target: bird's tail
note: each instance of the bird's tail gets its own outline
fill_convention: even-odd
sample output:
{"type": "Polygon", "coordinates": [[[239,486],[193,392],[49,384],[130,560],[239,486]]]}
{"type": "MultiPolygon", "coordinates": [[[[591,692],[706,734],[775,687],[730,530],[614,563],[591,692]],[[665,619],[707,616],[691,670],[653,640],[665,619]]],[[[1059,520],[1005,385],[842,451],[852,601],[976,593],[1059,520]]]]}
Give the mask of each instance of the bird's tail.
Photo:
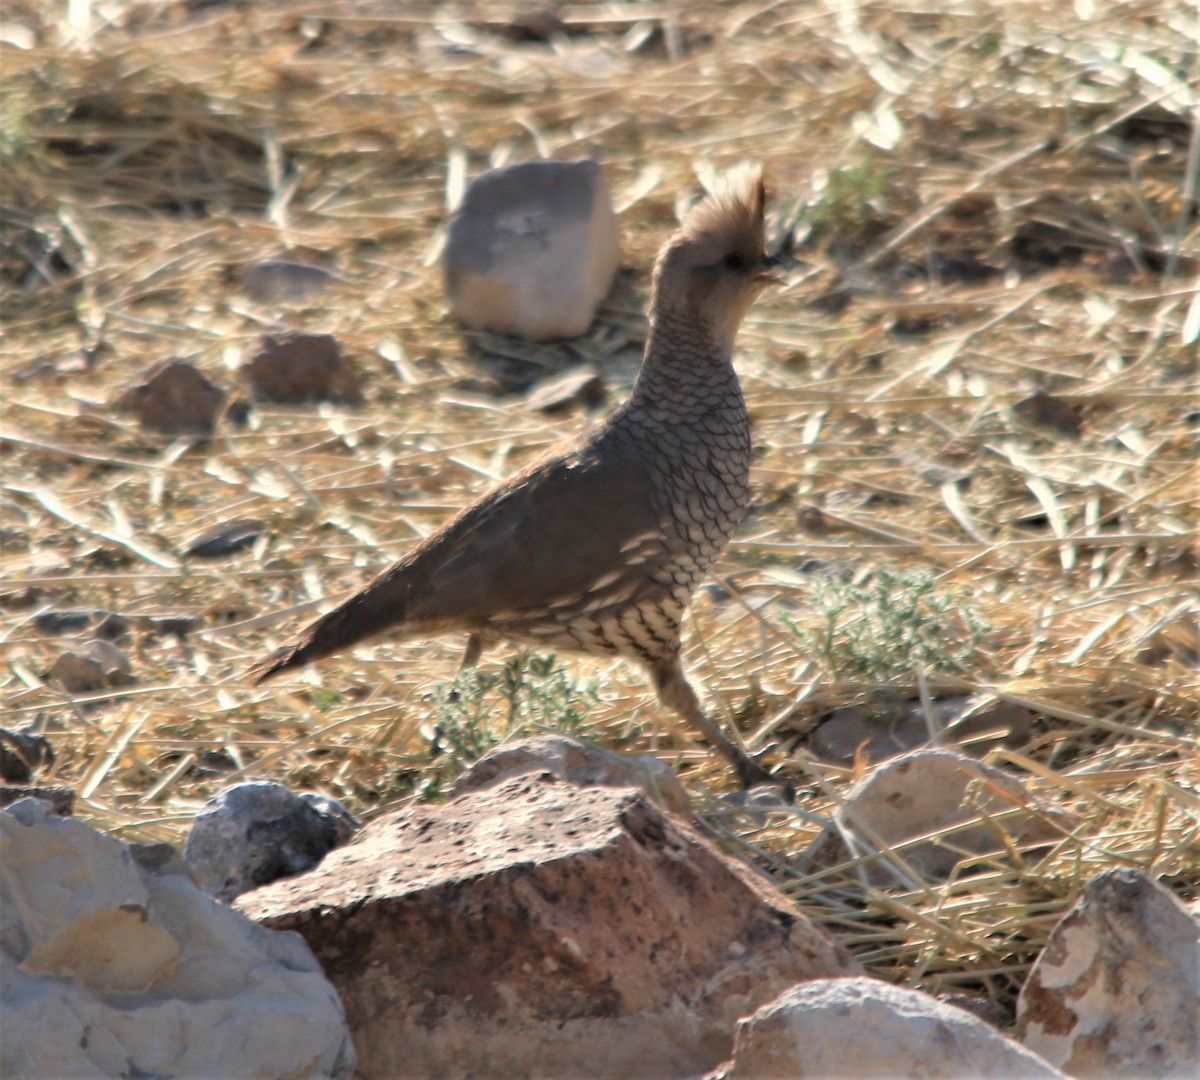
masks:
{"type": "Polygon", "coordinates": [[[380,594],[381,590],[368,586],[341,605],[310,624],[296,640],[280,648],[250,668],[246,674],[256,685],[287,669],[303,666],[349,647],[403,621],[403,612],[397,609],[394,599],[380,594]]]}

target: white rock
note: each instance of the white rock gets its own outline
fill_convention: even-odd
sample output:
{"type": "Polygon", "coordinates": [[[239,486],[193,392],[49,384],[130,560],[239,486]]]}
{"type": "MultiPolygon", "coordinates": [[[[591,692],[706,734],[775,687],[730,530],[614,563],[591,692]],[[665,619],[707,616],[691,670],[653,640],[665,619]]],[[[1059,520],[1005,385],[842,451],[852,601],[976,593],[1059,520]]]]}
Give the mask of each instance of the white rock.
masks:
{"type": "Polygon", "coordinates": [[[350,1077],[355,1057],[339,999],[300,936],[270,932],[199,892],[174,850],[165,846],[131,847],[76,820],[53,816],[47,804],[28,798],[0,813],[0,1058],[0,1076],[36,1078],[170,1076],[179,1080],[231,1076],[350,1077]]]}
{"type": "Polygon", "coordinates": [[[220,792],[200,811],[189,830],[184,852],[184,860],[205,892],[228,902],[246,891],[315,867],[330,850],[351,840],[359,824],[338,801],[313,793],[295,793],[282,784],[264,781],[236,784],[220,792]]]}
{"type": "Polygon", "coordinates": [[[1075,1077],[1194,1077],[1200,1074],[1200,929],[1191,914],[1171,893],[1138,869],[1113,869],[1100,874],[1086,885],[1080,898],[1056,927],[1024,986],[1018,1004],[1018,1035],[1024,1044],[1075,1077]]]}
{"type": "MultiPolygon", "coordinates": [[[[876,850],[880,844],[895,846],[925,835],[957,826],[943,843],[928,841],[904,848],[900,855],[909,870],[924,878],[943,879],[964,855],[1003,850],[1005,836],[1020,846],[1058,839],[1074,824],[1070,816],[1041,806],[1018,779],[993,767],[948,750],[925,749],[903,754],[877,766],[848,793],[836,817],[841,831],[822,834],[809,849],[808,856],[817,866],[827,866],[876,850]],[[858,850],[847,851],[847,840],[858,850]]],[[[908,870],[884,858],[871,863],[865,873],[873,883],[883,887],[897,883],[910,887],[908,870]]]]}
{"type": "Polygon", "coordinates": [[[530,340],[577,336],[588,330],[599,302],[607,293],[621,260],[616,219],[600,166],[593,159],[572,162],[532,161],[485,173],[470,185],[449,230],[444,255],[444,280],[453,315],[466,326],[515,335],[530,340]]]}
{"type": "Polygon", "coordinates": [[[815,980],[795,986],[739,1023],[735,1036],[733,1060],[718,1074],[726,1080],[873,1078],[926,1080],[971,1078],[975,1080],[1061,1078],[1063,1074],[969,1013],[920,993],[866,977],[815,980]]]}

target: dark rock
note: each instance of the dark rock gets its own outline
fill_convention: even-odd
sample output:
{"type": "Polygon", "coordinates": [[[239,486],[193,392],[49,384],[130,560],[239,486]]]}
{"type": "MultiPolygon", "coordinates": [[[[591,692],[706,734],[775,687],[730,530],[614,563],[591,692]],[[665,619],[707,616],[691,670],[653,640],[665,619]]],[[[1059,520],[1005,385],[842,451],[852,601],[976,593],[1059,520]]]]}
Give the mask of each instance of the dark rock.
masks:
{"type": "Polygon", "coordinates": [[[189,831],[183,856],[204,891],[227,902],[244,892],[315,867],[331,849],[346,843],[360,825],[338,802],[316,794],[296,794],[282,784],[267,782],[248,782],[229,787],[212,799],[196,818],[189,831]]]}
{"type": "Polygon", "coordinates": [[[256,396],[270,401],[288,404],[321,401],[358,405],[364,400],[356,375],[342,356],[340,344],[329,334],[286,333],[277,335],[263,335],[250,357],[242,362],[240,371],[256,396]]]}
{"type": "Polygon", "coordinates": [[[1049,427],[1072,436],[1080,435],[1083,423],[1082,409],[1077,405],[1040,389],[1018,402],[1014,407],[1014,412],[1026,421],[1040,426],[1049,427]]]}
{"type": "Polygon", "coordinates": [[[16,786],[0,785],[0,809],[4,809],[26,798],[38,799],[50,804],[53,813],[58,816],[72,816],[75,794],[72,789],[61,786],[16,786]]]}
{"type": "Polygon", "coordinates": [[[43,601],[49,594],[43,587],[35,585],[27,585],[18,589],[0,593],[0,607],[6,608],[10,610],[25,610],[43,601]]]}
{"type": "Polygon", "coordinates": [[[40,612],[33,620],[35,627],[41,632],[49,636],[80,635],[86,633],[91,637],[114,642],[128,636],[130,629],[130,620],[118,614],[101,610],[69,610],[60,612],[52,611],[40,612]]]}
{"type": "Polygon", "coordinates": [[[218,558],[233,554],[253,545],[263,531],[263,523],[251,520],[217,525],[189,541],[185,549],[187,555],[198,558],[218,558]]]}
{"type": "Polygon", "coordinates": [[[172,358],[148,368],[137,383],[126,390],[114,403],[116,410],[133,414],[143,429],[167,435],[211,435],[225,403],[226,393],[208,379],[189,362],[172,358]]]}
{"type": "Polygon", "coordinates": [[[44,736],[4,728],[0,728],[0,779],[11,784],[26,784],[35,771],[53,763],[55,756],[48,740],[44,736]]]}

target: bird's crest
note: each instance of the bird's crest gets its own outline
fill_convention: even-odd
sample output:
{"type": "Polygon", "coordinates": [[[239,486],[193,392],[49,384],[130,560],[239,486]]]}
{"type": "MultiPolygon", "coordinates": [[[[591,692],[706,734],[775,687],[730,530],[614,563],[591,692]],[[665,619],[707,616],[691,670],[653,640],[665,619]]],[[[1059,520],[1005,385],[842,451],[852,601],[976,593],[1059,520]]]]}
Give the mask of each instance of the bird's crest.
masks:
{"type": "Polygon", "coordinates": [[[733,247],[762,251],[764,228],[765,189],[761,165],[743,165],[723,175],[706,197],[685,215],[680,232],[690,238],[698,238],[705,235],[718,238],[733,247]]]}

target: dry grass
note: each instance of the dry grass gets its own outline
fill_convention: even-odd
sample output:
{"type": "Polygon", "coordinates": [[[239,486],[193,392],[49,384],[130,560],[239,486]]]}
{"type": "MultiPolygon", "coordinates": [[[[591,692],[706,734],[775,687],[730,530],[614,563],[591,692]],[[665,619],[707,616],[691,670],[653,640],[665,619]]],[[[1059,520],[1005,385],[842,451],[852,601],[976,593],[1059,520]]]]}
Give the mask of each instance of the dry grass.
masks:
{"type": "Polygon", "coordinates": [[[688,663],[752,742],[792,744],[821,717],[873,690],[832,670],[791,630],[814,626],[806,559],[849,571],[924,566],[991,627],[964,672],[915,671],[895,684],[913,698],[968,690],[1026,703],[1036,718],[1028,743],[990,756],[1083,823],[1049,853],[1008,851],[963,865],[954,881],[908,892],[865,889],[853,864],[807,878],[798,859],[854,775],[796,752],[791,769],[806,796],[795,812],[754,819],[717,801],[727,773],[656,709],[636,672],[572,658],[568,670],[597,678],[601,699],[588,716],[594,736],[676,761],[723,842],[764,867],[884,976],[918,985],[966,988],[1009,1003],[1051,927],[1089,875],[1107,866],[1142,866],[1193,898],[1200,883],[1198,452],[1200,22],[1188,6],[1161,2],[570,5],[563,10],[573,35],[549,43],[512,41],[499,6],[312,2],[191,4],[101,0],[88,5],[9,4],[0,44],[0,206],[2,649],[6,724],[43,724],[59,753],[53,777],[78,789],[78,814],[132,838],[178,840],[206,797],[235,778],[268,777],[329,792],[366,816],[414,799],[427,775],[433,688],[453,678],[461,642],[381,644],[261,691],[238,674],[321,601],[359,583],[473,494],[584,422],[531,415],[517,397],[479,398],[455,384],[486,371],[518,383],[584,358],[602,365],[622,392],[639,358],[648,261],[699,177],[742,158],[768,161],[776,202],[773,237],[796,256],[790,285],[756,309],[743,335],[742,370],[755,424],[757,505],[689,626],[688,663]],[[457,331],[442,305],[436,252],[464,175],[538,154],[600,158],[622,213],[629,275],[585,339],[537,347],[457,331]],[[150,437],[106,406],[147,362],[184,355],[229,387],[239,350],[276,324],[335,333],[367,381],[363,410],[266,408],[207,442],[150,437]],[[134,687],[72,699],[42,677],[64,642],[38,633],[31,619],[44,607],[203,616],[207,629],[183,642],[133,629],[134,687]],[[303,307],[258,307],[236,288],[242,265],[282,253],[330,267],[345,281],[303,307]],[[215,524],[245,518],[267,525],[254,548],[219,562],[185,558],[186,539],[215,524]],[[1016,405],[1041,388],[1065,405],[1078,433],[1040,425],[1016,405]]]}

